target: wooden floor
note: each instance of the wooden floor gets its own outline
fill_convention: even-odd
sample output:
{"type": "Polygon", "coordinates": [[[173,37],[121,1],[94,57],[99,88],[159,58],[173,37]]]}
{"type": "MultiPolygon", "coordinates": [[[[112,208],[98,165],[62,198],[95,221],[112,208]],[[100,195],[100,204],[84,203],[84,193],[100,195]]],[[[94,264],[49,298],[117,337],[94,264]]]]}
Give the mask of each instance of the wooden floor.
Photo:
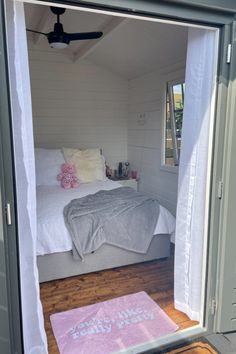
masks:
{"type": "Polygon", "coordinates": [[[198,341],[200,342],[195,342],[191,344],[184,346],[180,348],[169,351],[166,353],[164,354],[218,354],[218,352],[208,343],[204,343],[206,342],[198,341]]]}
{"type": "Polygon", "coordinates": [[[44,312],[46,331],[48,339],[49,349],[50,354],[58,353],[56,342],[53,335],[49,319],[51,314],[95,303],[107,300],[124,295],[130,294],[141,291],[146,291],[179,327],[181,330],[197,324],[197,322],[192,321],[184,314],[174,309],[173,302],[173,255],[168,259],[155,261],[103,271],[93,273],[44,283],[40,285],[41,293],[41,298],[44,312]]]}

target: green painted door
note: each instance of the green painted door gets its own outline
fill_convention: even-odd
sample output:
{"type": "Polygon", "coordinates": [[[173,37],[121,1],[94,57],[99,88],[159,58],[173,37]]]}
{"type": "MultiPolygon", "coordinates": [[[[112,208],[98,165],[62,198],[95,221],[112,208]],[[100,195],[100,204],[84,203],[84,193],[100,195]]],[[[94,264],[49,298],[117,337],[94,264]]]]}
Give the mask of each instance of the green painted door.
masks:
{"type": "Polygon", "coordinates": [[[231,39],[232,47],[227,100],[226,123],[225,145],[223,163],[223,189],[221,209],[220,228],[220,243],[218,255],[218,277],[216,307],[216,332],[225,332],[236,331],[236,21],[232,26],[232,37],[231,39]]]}

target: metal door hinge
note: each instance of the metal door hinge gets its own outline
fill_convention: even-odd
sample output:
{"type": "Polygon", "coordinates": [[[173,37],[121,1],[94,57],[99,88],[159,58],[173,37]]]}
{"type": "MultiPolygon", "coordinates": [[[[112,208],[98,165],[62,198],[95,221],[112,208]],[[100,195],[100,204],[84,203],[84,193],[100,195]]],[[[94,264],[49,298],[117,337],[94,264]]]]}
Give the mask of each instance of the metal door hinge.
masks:
{"type": "Polygon", "coordinates": [[[232,49],[232,45],[230,44],[228,44],[227,49],[226,62],[227,64],[231,63],[231,57],[232,49]]]}
{"type": "Polygon", "coordinates": [[[216,304],[217,306],[216,301],[214,298],[213,300],[211,300],[210,308],[211,314],[212,315],[214,316],[216,312],[216,304]]]}
{"type": "Polygon", "coordinates": [[[223,187],[223,182],[221,181],[218,182],[218,186],[217,197],[220,199],[222,199],[223,187]]]}
{"type": "Polygon", "coordinates": [[[10,203],[6,203],[6,208],[5,206],[6,213],[7,225],[12,225],[11,209],[11,205],[10,203]]]}

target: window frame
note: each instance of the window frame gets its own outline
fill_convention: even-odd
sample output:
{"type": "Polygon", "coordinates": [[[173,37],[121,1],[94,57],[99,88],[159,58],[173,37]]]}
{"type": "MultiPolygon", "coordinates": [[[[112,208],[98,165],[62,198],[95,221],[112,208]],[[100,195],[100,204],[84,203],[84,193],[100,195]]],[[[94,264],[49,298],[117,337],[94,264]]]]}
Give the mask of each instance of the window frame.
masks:
{"type": "MultiPolygon", "coordinates": [[[[167,89],[168,85],[174,86],[173,85],[181,83],[185,83],[185,68],[184,68],[163,76],[162,87],[162,93],[161,97],[162,101],[162,142],[161,163],[161,170],[172,173],[177,174],[178,172],[179,166],[175,166],[167,165],[165,162],[166,150],[166,117],[167,111],[166,107],[167,93],[167,89]]],[[[185,66],[184,62],[181,67],[185,66]]]]}

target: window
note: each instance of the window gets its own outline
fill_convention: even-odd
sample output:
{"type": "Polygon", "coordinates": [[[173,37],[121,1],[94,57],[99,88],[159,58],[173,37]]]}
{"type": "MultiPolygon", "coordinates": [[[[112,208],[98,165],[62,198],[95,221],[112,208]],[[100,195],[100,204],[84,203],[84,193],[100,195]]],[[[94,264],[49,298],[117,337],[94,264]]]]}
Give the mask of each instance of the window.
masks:
{"type": "Polygon", "coordinates": [[[170,81],[167,85],[166,92],[165,129],[165,156],[164,161],[165,165],[170,166],[178,166],[181,148],[181,136],[182,128],[183,112],[184,102],[185,82],[180,82],[170,83],[170,81]]]}

